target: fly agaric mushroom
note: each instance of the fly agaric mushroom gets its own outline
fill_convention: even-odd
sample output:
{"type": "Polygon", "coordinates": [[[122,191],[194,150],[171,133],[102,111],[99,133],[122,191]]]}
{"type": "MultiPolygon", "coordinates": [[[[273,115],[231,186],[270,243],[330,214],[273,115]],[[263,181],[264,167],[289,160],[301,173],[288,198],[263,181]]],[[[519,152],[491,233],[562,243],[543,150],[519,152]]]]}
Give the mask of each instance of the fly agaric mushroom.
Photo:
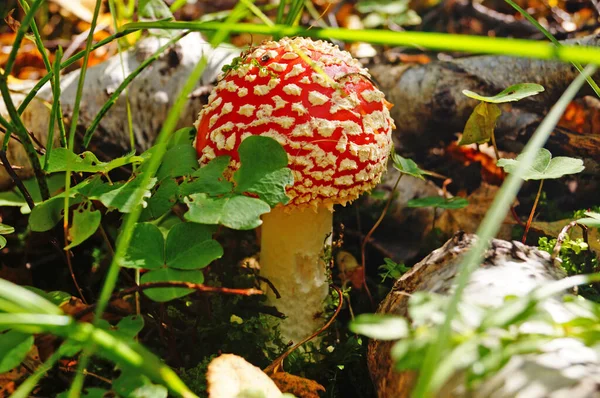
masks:
{"type": "Polygon", "coordinates": [[[204,165],[217,156],[231,155],[230,171],[239,168],[238,145],[249,135],[269,136],[279,142],[288,153],[288,165],[294,176],[294,185],[286,190],[291,201],[285,206],[278,206],[263,216],[260,263],[261,272],[277,289],[282,298],[275,301],[273,292],[269,292],[270,301],[287,317],[281,324],[282,337],[297,341],[313,333],[322,323],[323,303],[328,294],[328,270],[326,257],[331,245],[333,205],[351,202],[380,182],[392,144],[391,131],[394,126],[389,114],[390,105],[384,98],[384,94],[374,86],[366,69],[348,53],[329,43],[302,38],[284,38],[277,42],[270,41],[250,50],[229,68],[209,97],[208,103],[198,115],[196,146],[200,164],[204,165]]]}

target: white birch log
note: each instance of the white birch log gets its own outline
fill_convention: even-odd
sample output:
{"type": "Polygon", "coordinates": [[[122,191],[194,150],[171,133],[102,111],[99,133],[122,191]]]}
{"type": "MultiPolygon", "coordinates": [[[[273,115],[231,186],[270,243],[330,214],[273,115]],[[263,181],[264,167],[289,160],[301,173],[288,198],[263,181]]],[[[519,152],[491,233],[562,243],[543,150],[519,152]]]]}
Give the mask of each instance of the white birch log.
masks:
{"type": "MultiPolygon", "coordinates": [[[[509,361],[498,373],[485,381],[473,391],[464,391],[464,380],[460,374],[454,375],[436,397],[506,398],[511,397],[536,398],[579,398],[598,397],[600,386],[600,353],[597,348],[585,346],[582,342],[569,338],[561,338],[542,345],[540,353],[514,356],[509,361]]],[[[473,274],[463,296],[463,302],[492,308],[500,306],[508,295],[523,296],[538,286],[564,277],[564,272],[553,264],[548,253],[519,243],[494,239],[482,265],[473,274]]],[[[406,316],[410,294],[417,291],[427,291],[445,295],[452,293],[461,257],[472,245],[476,236],[458,233],[443,246],[433,252],[397,281],[392,290],[379,306],[378,313],[406,316]]],[[[396,398],[409,397],[416,379],[414,372],[394,372],[390,351],[393,342],[371,341],[369,346],[368,361],[370,373],[379,397],[396,398]]],[[[556,297],[543,302],[544,308],[558,322],[564,322],[576,316],[556,297]]],[[[477,319],[477,313],[472,318],[477,319]]]]}

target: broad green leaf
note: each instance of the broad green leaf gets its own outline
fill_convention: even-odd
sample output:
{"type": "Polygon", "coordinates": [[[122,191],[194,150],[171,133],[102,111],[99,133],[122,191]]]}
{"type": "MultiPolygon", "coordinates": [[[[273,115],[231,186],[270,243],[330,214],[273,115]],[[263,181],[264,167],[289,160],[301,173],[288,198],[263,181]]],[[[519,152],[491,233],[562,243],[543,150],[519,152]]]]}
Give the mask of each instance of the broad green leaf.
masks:
{"type": "MultiPolygon", "coordinates": [[[[188,282],[198,284],[202,284],[204,281],[204,276],[201,270],[178,270],[170,268],[162,268],[142,274],[141,283],[158,282],[172,282],[176,281],[181,282],[188,282]]],[[[152,288],[144,290],[144,294],[155,301],[164,302],[185,296],[193,291],[192,289],[171,287],[167,287],[163,288],[152,288]]]]}
{"type": "Polygon", "coordinates": [[[412,208],[428,207],[432,207],[446,209],[458,209],[466,207],[468,203],[467,199],[459,197],[446,198],[439,196],[433,196],[431,197],[426,197],[422,198],[412,199],[408,201],[406,206],[412,208]]]}
{"type": "Polygon", "coordinates": [[[34,341],[33,335],[14,330],[10,330],[4,334],[0,334],[0,374],[7,372],[16,367],[24,360],[33,345],[34,341]]]}
{"type": "Polygon", "coordinates": [[[172,228],[169,233],[166,240],[166,258],[167,266],[179,269],[197,269],[204,268],[214,260],[223,256],[223,250],[220,244],[211,238],[214,230],[212,226],[193,223],[180,223],[172,228]]]}
{"type": "Polygon", "coordinates": [[[162,234],[158,227],[149,223],[138,223],[135,227],[130,244],[123,259],[119,265],[123,267],[134,268],[157,269],[163,266],[165,262],[164,257],[164,250],[165,242],[162,234]]]}
{"type": "Polygon", "coordinates": [[[225,179],[223,175],[229,164],[231,158],[228,156],[221,156],[212,160],[206,165],[195,171],[191,176],[196,177],[195,181],[183,183],[180,187],[180,195],[185,196],[200,193],[206,193],[214,196],[229,193],[233,190],[233,184],[225,179]]]}
{"type": "MultiPolygon", "coordinates": [[[[566,175],[579,173],[584,170],[583,161],[579,159],[567,157],[558,157],[552,158],[551,152],[542,147],[537,154],[534,163],[530,169],[526,171],[523,177],[524,180],[533,180],[556,179],[566,175]]],[[[511,173],[520,167],[521,154],[515,159],[499,159],[497,165],[503,168],[507,173],[511,173]]]]}
{"type": "Polygon", "coordinates": [[[290,201],[285,192],[285,186],[294,184],[291,172],[287,167],[288,163],[288,158],[287,154],[280,144],[270,137],[254,136],[248,136],[240,145],[238,150],[241,166],[234,174],[233,178],[237,184],[235,188],[235,193],[254,193],[271,206],[281,203],[285,204],[290,201]]]}
{"type": "Polygon", "coordinates": [[[4,224],[0,223],[0,235],[6,235],[14,233],[14,227],[4,224]]]}
{"type": "Polygon", "coordinates": [[[407,321],[399,316],[372,314],[360,314],[349,325],[350,330],[355,333],[364,335],[371,338],[379,340],[394,340],[407,337],[409,332],[407,321]]]}
{"type": "Polygon", "coordinates": [[[180,144],[168,149],[164,156],[160,167],[158,170],[156,175],[159,181],[160,181],[167,177],[179,177],[191,174],[199,167],[198,163],[196,151],[190,144],[180,144]]]}
{"type": "Polygon", "coordinates": [[[233,229],[242,230],[252,229],[262,224],[261,215],[270,212],[270,206],[262,200],[241,195],[229,197],[217,198],[213,198],[209,197],[204,194],[196,194],[185,200],[189,207],[189,211],[184,216],[187,220],[203,224],[220,224],[233,229]]]}
{"type": "Polygon", "coordinates": [[[501,111],[498,106],[492,103],[485,102],[481,102],[475,107],[466,124],[460,141],[457,145],[466,145],[474,143],[482,144],[489,141],[494,131],[497,119],[501,115],[501,111]]]}
{"type": "Polygon", "coordinates": [[[138,14],[141,19],[158,20],[173,19],[173,15],[169,8],[163,0],[139,0],[138,7],[138,14]]]}
{"type": "Polygon", "coordinates": [[[400,14],[404,12],[408,9],[409,0],[361,0],[356,4],[356,8],[359,12],[364,13],[369,13],[374,12],[382,14],[386,14],[391,15],[400,14]]]}
{"type": "Polygon", "coordinates": [[[116,326],[116,331],[114,328],[113,331],[126,339],[133,339],[143,329],[144,325],[144,320],[142,316],[129,315],[125,317],[120,320],[116,326]]]}
{"type": "Polygon", "coordinates": [[[196,135],[196,127],[184,127],[174,132],[169,142],[169,146],[170,148],[178,145],[185,144],[193,147],[193,142],[196,135]]]}
{"type": "Polygon", "coordinates": [[[4,248],[6,246],[7,242],[6,238],[4,238],[4,237],[0,235],[0,249],[4,248]]]}
{"type": "Polygon", "coordinates": [[[488,103],[502,103],[520,100],[527,97],[532,96],[544,91],[544,87],[538,84],[532,83],[523,83],[510,86],[495,96],[483,96],[468,90],[463,90],[462,93],[468,97],[488,103]]]}
{"type": "Polygon", "coordinates": [[[585,212],[585,215],[589,217],[582,218],[576,221],[580,224],[586,225],[586,226],[594,228],[600,228],[600,213],[592,212],[585,212]]]}
{"type": "MultiPolygon", "coordinates": [[[[0,207],[9,206],[14,206],[21,207],[20,211],[23,214],[30,214],[30,209],[17,187],[13,187],[11,191],[0,192],[0,207]]],[[[47,181],[51,195],[55,194],[64,187],[65,177],[63,173],[47,176],[47,181]]],[[[42,202],[41,196],[39,192],[39,187],[35,178],[22,181],[27,190],[30,194],[35,204],[42,202]]]]}
{"type": "Polygon", "coordinates": [[[132,154],[117,158],[109,162],[100,162],[93,152],[87,151],[79,155],[74,154],[73,152],[65,148],[56,148],[52,151],[48,167],[48,173],[53,173],[66,171],[68,162],[70,162],[70,170],[74,172],[84,172],[95,173],[97,172],[105,174],[114,169],[132,163],[139,163],[143,161],[142,157],[132,154]]]}
{"type": "Polygon", "coordinates": [[[177,197],[179,186],[172,178],[168,178],[161,181],[154,193],[147,201],[147,207],[143,209],[142,213],[140,217],[140,221],[144,221],[159,218],[171,209],[177,201],[177,197]]]}
{"type": "MultiPolygon", "coordinates": [[[[59,195],[37,205],[33,210],[29,218],[29,225],[32,231],[41,232],[52,229],[64,216],[64,196],[59,195]]],[[[79,203],[83,200],[79,195],[75,198],[69,198],[69,207],[79,203]]]]}
{"type": "MultiPolygon", "coordinates": [[[[136,178],[124,184],[115,184],[116,188],[109,191],[98,196],[91,196],[90,199],[96,199],[102,202],[107,208],[111,209],[115,208],[123,213],[129,213],[140,203],[136,201],[140,194],[140,190],[143,191],[142,197],[146,199],[151,196],[151,190],[158,179],[154,178],[151,179],[147,186],[144,187],[140,186],[142,180],[140,178],[136,178]]],[[[142,199],[142,205],[145,205],[144,199],[142,199]]]]}
{"type": "Polygon", "coordinates": [[[70,249],[77,246],[86,240],[94,234],[98,228],[102,219],[102,215],[100,211],[91,209],[91,205],[81,207],[73,212],[72,224],[69,230],[69,234],[70,244],[64,249],[70,249]]]}
{"type": "Polygon", "coordinates": [[[401,156],[394,152],[393,152],[391,156],[393,162],[394,168],[401,172],[401,173],[409,175],[413,177],[419,178],[424,180],[424,175],[429,175],[430,173],[419,168],[417,164],[412,160],[401,156]]]}

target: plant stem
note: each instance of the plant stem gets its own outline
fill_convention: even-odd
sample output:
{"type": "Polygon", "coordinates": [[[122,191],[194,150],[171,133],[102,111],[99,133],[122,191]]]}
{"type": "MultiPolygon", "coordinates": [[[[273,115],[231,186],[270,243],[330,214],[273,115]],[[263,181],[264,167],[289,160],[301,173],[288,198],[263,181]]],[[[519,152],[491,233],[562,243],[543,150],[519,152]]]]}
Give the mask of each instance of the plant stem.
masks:
{"type": "Polygon", "coordinates": [[[526,242],[527,235],[531,225],[535,212],[537,206],[541,195],[544,179],[540,180],[539,188],[537,192],[535,200],[528,219],[525,228],[524,234],[522,238],[522,243],[526,242]]]}
{"type": "Polygon", "coordinates": [[[436,371],[442,357],[447,354],[452,322],[457,314],[460,301],[471,275],[479,266],[485,252],[489,246],[489,241],[498,232],[503,220],[522,184],[522,178],[526,170],[530,168],[538,151],[542,148],[564,111],[586,80],[586,76],[593,74],[596,70],[595,65],[589,65],[569,86],[538,127],[525,147],[522,155],[521,166],[508,176],[496,195],[477,232],[478,238],[473,246],[462,259],[459,273],[456,279],[455,291],[447,308],[444,322],[438,330],[438,336],[435,342],[427,349],[423,363],[419,371],[419,376],[412,396],[417,398],[432,397],[441,389],[447,380],[438,375],[436,371]]]}
{"type": "Polygon", "coordinates": [[[372,305],[374,305],[373,299],[367,284],[366,261],[366,247],[373,234],[383,220],[389,208],[394,197],[395,192],[404,173],[400,173],[393,187],[389,197],[378,219],[370,230],[365,237],[361,246],[361,261],[363,276],[363,285],[372,305]]]}
{"type": "Polygon", "coordinates": [[[21,180],[15,172],[8,159],[5,151],[0,149],[0,160],[9,175],[23,196],[28,205],[31,211],[35,205],[33,199],[21,180]]]}
{"type": "Polygon", "coordinates": [[[499,152],[496,141],[494,132],[492,130],[491,139],[491,140],[494,151],[496,158],[496,160],[498,160],[500,159],[499,152]]]}

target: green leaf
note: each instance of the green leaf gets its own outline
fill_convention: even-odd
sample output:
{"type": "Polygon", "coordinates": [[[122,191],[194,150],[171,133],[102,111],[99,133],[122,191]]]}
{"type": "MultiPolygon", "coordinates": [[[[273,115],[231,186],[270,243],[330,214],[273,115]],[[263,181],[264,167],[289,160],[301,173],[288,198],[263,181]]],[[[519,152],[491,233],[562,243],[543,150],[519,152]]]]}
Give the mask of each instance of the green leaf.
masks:
{"type": "Polygon", "coordinates": [[[401,156],[394,152],[393,152],[391,156],[393,162],[394,168],[404,174],[424,180],[424,175],[429,175],[430,172],[420,169],[416,163],[412,160],[401,156]]]}
{"type": "Polygon", "coordinates": [[[398,316],[373,314],[360,314],[349,325],[350,330],[355,333],[364,335],[371,338],[379,340],[394,340],[407,337],[409,332],[407,320],[398,316]]]}
{"type": "Polygon", "coordinates": [[[4,224],[0,223],[0,235],[6,235],[14,233],[14,227],[4,224]]]}
{"type": "MultiPolygon", "coordinates": [[[[204,282],[204,276],[201,270],[178,270],[170,268],[160,268],[162,269],[153,270],[142,275],[141,280],[142,283],[157,282],[172,282],[176,281],[200,284],[204,282]]],[[[144,294],[155,301],[164,302],[185,296],[193,291],[193,289],[172,287],[165,288],[152,288],[144,290],[144,294]]]]}
{"type": "Polygon", "coordinates": [[[408,201],[406,206],[411,208],[432,207],[446,209],[458,209],[466,207],[468,204],[468,200],[464,198],[460,197],[454,197],[446,199],[446,198],[438,196],[431,196],[433,197],[428,197],[412,199],[408,201]]]}
{"type": "Polygon", "coordinates": [[[220,244],[211,238],[215,228],[211,226],[193,223],[180,223],[172,228],[167,236],[166,245],[166,262],[169,267],[180,269],[197,269],[204,268],[214,260],[223,256],[223,250],[220,244]]]}
{"type": "Polygon", "coordinates": [[[114,332],[123,337],[130,340],[136,337],[143,328],[144,326],[144,320],[142,316],[131,315],[123,318],[119,321],[114,332]]]}
{"type": "Polygon", "coordinates": [[[100,225],[102,215],[100,211],[96,210],[92,211],[90,203],[88,206],[82,206],[73,213],[72,224],[69,230],[69,234],[70,244],[65,249],[70,249],[77,246],[86,240],[94,234],[100,225]]]}
{"type": "MultiPolygon", "coordinates": [[[[73,172],[78,172],[101,173],[105,174],[114,169],[132,163],[139,163],[143,161],[142,157],[131,154],[117,158],[109,162],[100,162],[93,152],[87,151],[79,155],[74,154],[72,151],[65,148],[56,148],[51,152],[51,156],[48,166],[47,173],[53,173],[66,171],[68,161],[70,164],[70,170],[73,172]]],[[[42,158],[41,163],[45,162],[42,158]]]]}
{"type": "Polygon", "coordinates": [[[144,221],[159,218],[171,209],[177,201],[177,196],[179,188],[175,180],[169,178],[161,181],[154,193],[147,201],[147,207],[143,209],[142,213],[140,217],[140,221],[144,221]]]}
{"type": "Polygon", "coordinates": [[[138,7],[138,13],[139,17],[143,19],[154,20],[159,20],[172,19],[174,18],[169,8],[165,3],[164,0],[139,0],[138,7]]]}
{"type": "MultiPolygon", "coordinates": [[[[523,175],[523,180],[533,180],[556,179],[566,175],[578,173],[584,170],[583,160],[569,157],[558,157],[552,158],[551,152],[544,148],[541,148],[536,155],[533,165],[523,175]]],[[[497,165],[502,168],[508,173],[513,173],[516,169],[520,167],[520,162],[523,155],[519,155],[516,159],[499,159],[497,165]]]]}
{"type": "Polygon", "coordinates": [[[165,242],[162,234],[157,226],[149,223],[137,223],[132,234],[131,244],[127,249],[122,261],[119,265],[123,267],[134,268],[157,269],[163,266],[165,262],[164,257],[164,250],[165,242]]]}
{"type": "Polygon", "coordinates": [[[592,212],[585,212],[586,218],[582,218],[576,221],[580,224],[586,225],[586,226],[594,228],[600,228],[600,213],[592,212]]]}
{"type": "Polygon", "coordinates": [[[191,174],[199,167],[196,151],[190,144],[180,144],[168,149],[164,156],[160,167],[158,170],[156,175],[159,181],[167,177],[179,177],[191,174]]]}
{"type": "MultiPolygon", "coordinates": [[[[174,132],[169,143],[169,148],[179,145],[185,144],[194,147],[192,145],[196,135],[196,127],[184,127],[174,132]]],[[[197,169],[198,164],[196,164],[197,169]]]]}
{"type": "Polygon", "coordinates": [[[183,183],[180,187],[180,195],[187,196],[198,193],[203,193],[210,194],[214,196],[231,192],[233,188],[233,184],[225,179],[223,175],[229,164],[231,158],[228,156],[221,156],[212,160],[206,165],[195,171],[192,176],[197,178],[192,182],[183,183]]]}
{"type": "MultiPolygon", "coordinates": [[[[29,218],[29,225],[32,231],[41,232],[52,229],[64,216],[64,196],[59,195],[37,205],[33,210],[29,218]]],[[[79,196],[75,198],[69,198],[69,206],[71,206],[79,203],[84,199],[79,196]]]]}
{"type": "Polygon", "coordinates": [[[466,124],[460,141],[457,145],[466,145],[474,143],[482,144],[489,141],[494,131],[497,119],[501,115],[501,111],[499,107],[493,103],[481,102],[475,107],[466,124]]]}
{"type": "Polygon", "coordinates": [[[254,136],[248,136],[240,145],[238,150],[241,166],[234,174],[233,178],[237,184],[235,188],[236,193],[253,193],[273,207],[278,203],[286,204],[290,201],[285,192],[285,187],[294,183],[291,171],[287,168],[288,162],[287,154],[280,144],[270,137],[254,136]]]}
{"type": "Polygon", "coordinates": [[[495,96],[483,96],[468,90],[463,90],[462,93],[468,97],[488,103],[503,103],[520,100],[527,97],[532,96],[544,91],[544,87],[538,84],[532,83],[523,83],[510,86],[495,96]]]}
{"type": "MultiPolygon", "coordinates": [[[[30,210],[26,201],[17,188],[13,187],[11,191],[0,192],[0,207],[7,206],[14,206],[21,207],[20,211],[23,214],[29,214],[30,210]]],[[[47,181],[51,195],[56,193],[56,192],[64,187],[65,177],[63,173],[47,176],[47,181]]],[[[39,191],[39,187],[35,178],[22,181],[27,190],[30,194],[35,204],[42,202],[42,199],[39,191]]]]}
{"type": "Polygon", "coordinates": [[[203,224],[220,224],[233,229],[242,230],[247,230],[255,228],[262,224],[261,215],[270,212],[270,206],[262,200],[241,195],[221,198],[213,198],[209,197],[204,194],[191,195],[190,199],[186,199],[189,209],[184,216],[187,220],[203,224]]]}
{"type": "Polygon", "coordinates": [[[33,335],[14,330],[10,330],[4,334],[0,334],[0,374],[7,372],[16,367],[23,362],[34,343],[34,339],[33,335]]]}
{"type": "MultiPolygon", "coordinates": [[[[115,208],[122,213],[129,213],[139,204],[136,200],[140,194],[140,190],[143,191],[142,196],[144,198],[149,198],[151,195],[151,190],[158,179],[152,177],[147,186],[141,187],[142,178],[136,178],[124,184],[114,184],[115,188],[107,192],[101,194],[97,196],[91,195],[89,199],[95,199],[101,201],[107,208],[111,209],[115,208]]],[[[146,203],[142,200],[142,206],[146,203]]]]}
{"type": "Polygon", "coordinates": [[[408,0],[361,0],[356,4],[356,8],[359,12],[364,13],[376,12],[376,13],[392,15],[404,13],[408,8],[408,0]]]}
{"type": "Polygon", "coordinates": [[[4,248],[6,246],[7,242],[6,238],[4,238],[4,237],[0,235],[0,249],[4,248]]]}

